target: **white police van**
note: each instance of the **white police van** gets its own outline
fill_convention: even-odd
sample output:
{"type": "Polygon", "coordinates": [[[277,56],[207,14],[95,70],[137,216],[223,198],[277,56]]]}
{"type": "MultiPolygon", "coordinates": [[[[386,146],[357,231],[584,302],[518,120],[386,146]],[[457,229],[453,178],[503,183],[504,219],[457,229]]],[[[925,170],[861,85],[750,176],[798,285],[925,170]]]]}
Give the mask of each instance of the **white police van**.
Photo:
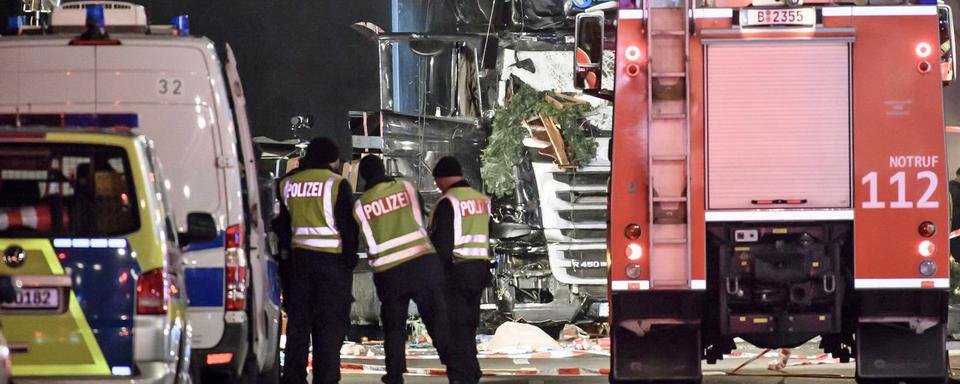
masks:
{"type": "Polygon", "coordinates": [[[277,382],[279,374],[280,306],[276,264],[268,247],[261,211],[253,145],[245,112],[244,96],[229,45],[225,66],[219,59],[213,43],[208,38],[190,37],[185,17],[174,18],[174,26],[149,26],[143,6],[113,1],[81,1],[60,4],[52,13],[52,25],[42,32],[22,26],[0,40],[0,113],[133,113],[139,115],[139,132],[154,140],[168,179],[162,181],[175,209],[178,231],[185,231],[189,212],[211,212],[222,234],[214,241],[190,245],[184,249],[187,291],[189,299],[188,317],[193,330],[193,370],[195,379],[232,382],[259,375],[261,382],[277,382]],[[86,26],[94,20],[94,29],[86,26]]]}

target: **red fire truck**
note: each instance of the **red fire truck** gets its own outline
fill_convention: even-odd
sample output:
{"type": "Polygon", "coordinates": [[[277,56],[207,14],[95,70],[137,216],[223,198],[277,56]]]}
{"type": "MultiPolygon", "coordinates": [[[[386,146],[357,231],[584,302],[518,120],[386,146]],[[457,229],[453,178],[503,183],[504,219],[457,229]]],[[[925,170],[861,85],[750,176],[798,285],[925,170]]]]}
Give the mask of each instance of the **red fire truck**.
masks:
{"type": "Polygon", "coordinates": [[[819,337],[821,349],[844,361],[856,360],[858,381],[944,382],[948,376],[945,331],[949,283],[948,204],[942,89],[955,75],[951,8],[938,3],[885,5],[824,3],[799,0],[621,0],[616,15],[591,12],[578,15],[574,80],[587,92],[615,100],[608,252],[613,383],[702,380],[701,360],[714,363],[734,348],[736,337],[763,348],[791,348],[819,337]],[[614,63],[615,91],[602,91],[604,33],[615,30],[614,63]]]}

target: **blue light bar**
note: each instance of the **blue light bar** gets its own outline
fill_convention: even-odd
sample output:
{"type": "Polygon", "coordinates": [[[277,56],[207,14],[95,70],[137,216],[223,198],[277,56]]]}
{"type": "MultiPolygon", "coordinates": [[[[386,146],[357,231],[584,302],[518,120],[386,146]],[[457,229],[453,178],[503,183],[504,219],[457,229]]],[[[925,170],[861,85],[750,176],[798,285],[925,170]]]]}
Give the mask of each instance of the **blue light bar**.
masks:
{"type": "Polygon", "coordinates": [[[103,5],[97,4],[86,5],[86,24],[88,27],[92,25],[99,27],[105,27],[105,21],[104,10],[103,5]]]}
{"type": "Polygon", "coordinates": [[[178,32],[178,36],[187,36],[190,34],[189,21],[189,15],[179,15],[172,18],[171,23],[178,32]]]}
{"type": "Polygon", "coordinates": [[[26,24],[26,20],[25,16],[9,16],[7,22],[7,31],[14,33],[18,33],[21,28],[26,24]]]}
{"type": "Polygon", "coordinates": [[[63,126],[93,127],[106,128],[116,127],[127,128],[137,127],[139,124],[139,118],[137,114],[63,114],[63,126]]]}
{"type": "Polygon", "coordinates": [[[139,126],[139,118],[138,114],[120,113],[114,114],[0,114],[0,126],[15,126],[19,127],[30,126],[65,127],[98,128],[134,128],[139,126]]]}

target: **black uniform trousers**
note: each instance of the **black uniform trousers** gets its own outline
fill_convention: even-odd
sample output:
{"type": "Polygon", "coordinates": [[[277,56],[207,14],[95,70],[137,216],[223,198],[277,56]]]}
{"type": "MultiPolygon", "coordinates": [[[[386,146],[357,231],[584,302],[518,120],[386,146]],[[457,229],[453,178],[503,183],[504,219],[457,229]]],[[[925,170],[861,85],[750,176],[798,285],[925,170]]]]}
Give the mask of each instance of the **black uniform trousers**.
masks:
{"type": "MultiPolygon", "coordinates": [[[[407,324],[409,304],[411,300],[416,304],[418,311],[437,350],[442,362],[446,364],[454,359],[449,355],[452,351],[449,347],[451,338],[446,300],[442,276],[442,270],[434,254],[422,256],[382,273],[376,273],[374,277],[381,306],[380,314],[385,338],[384,342],[386,373],[382,380],[385,384],[403,384],[403,373],[407,370],[405,349],[407,337],[407,324]]],[[[457,376],[456,367],[448,365],[448,375],[452,383],[457,376]]]]}
{"type": "Polygon", "coordinates": [[[477,357],[476,334],[480,319],[480,308],[483,291],[490,281],[489,267],[487,261],[460,261],[448,267],[446,294],[451,332],[453,338],[452,347],[456,350],[451,353],[459,360],[453,364],[459,366],[461,376],[460,381],[465,384],[477,384],[483,374],[477,357]]]}
{"type": "Polygon", "coordinates": [[[294,249],[289,261],[289,297],[286,305],[288,318],[286,344],[286,355],[283,374],[283,384],[306,384],[306,368],[310,342],[313,332],[313,384],[340,383],[340,350],[349,325],[349,314],[352,297],[351,293],[353,272],[342,259],[341,255],[294,249]]]}

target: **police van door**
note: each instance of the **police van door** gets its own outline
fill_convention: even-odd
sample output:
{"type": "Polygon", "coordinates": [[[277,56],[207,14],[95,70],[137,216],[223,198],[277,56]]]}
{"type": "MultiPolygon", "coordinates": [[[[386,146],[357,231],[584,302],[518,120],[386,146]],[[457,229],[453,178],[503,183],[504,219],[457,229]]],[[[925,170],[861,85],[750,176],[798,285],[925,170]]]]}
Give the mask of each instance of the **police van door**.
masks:
{"type": "Polygon", "coordinates": [[[252,317],[251,322],[257,339],[253,347],[261,369],[269,368],[271,362],[275,361],[279,352],[280,322],[280,297],[277,274],[277,264],[268,246],[265,228],[266,217],[263,212],[272,212],[271,207],[262,207],[259,195],[259,186],[255,154],[246,107],[245,97],[234,54],[230,45],[226,44],[226,61],[224,65],[232,101],[236,124],[236,134],[238,139],[240,156],[244,178],[247,232],[249,236],[249,264],[253,281],[251,297],[253,306],[251,313],[252,317]]]}

